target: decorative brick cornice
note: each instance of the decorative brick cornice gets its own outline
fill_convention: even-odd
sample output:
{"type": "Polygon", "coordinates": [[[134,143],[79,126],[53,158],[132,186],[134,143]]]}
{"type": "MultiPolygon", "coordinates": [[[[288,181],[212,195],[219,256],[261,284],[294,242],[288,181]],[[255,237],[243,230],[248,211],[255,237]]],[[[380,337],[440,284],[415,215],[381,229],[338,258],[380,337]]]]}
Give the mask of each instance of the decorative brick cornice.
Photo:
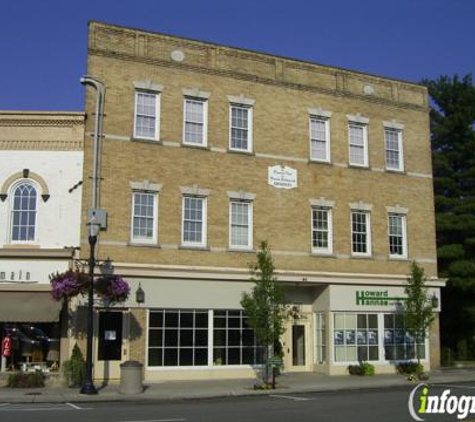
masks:
{"type": "Polygon", "coordinates": [[[15,140],[0,140],[0,150],[33,150],[64,151],[82,151],[84,148],[84,139],[72,140],[25,140],[17,139],[15,140]]]}
{"type": "Polygon", "coordinates": [[[89,37],[89,54],[106,56],[129,61],[147,63],[168,67],[186,69],[207,74],[223,75],[237,79],[281,86],[296,89],[328,93],[335,96],[343,96],[355,98],[370,102],[390,104],[400,107],[428,112],[427,91],[423,86],[409,82],[372,75],[341,68],[327,66],[311,62],[225,46],[152,32],[96,22],[91,22],[89,37]],[[171,53],[179,51],[184,58],[179,61],[174,61],[171,53]],[[367,86],[373,87],[370,94],[367,86]]]}

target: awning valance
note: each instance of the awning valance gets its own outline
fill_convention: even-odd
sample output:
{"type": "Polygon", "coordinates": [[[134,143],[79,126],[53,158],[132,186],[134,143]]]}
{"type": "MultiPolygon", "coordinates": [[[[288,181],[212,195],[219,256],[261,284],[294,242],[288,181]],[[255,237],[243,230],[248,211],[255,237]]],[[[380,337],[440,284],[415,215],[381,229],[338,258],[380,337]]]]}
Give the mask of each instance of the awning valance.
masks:
{"type": "Polygon", "coordinates": [[[0,322],[57,322],[59,319],[59,314],[62,306],[62,302],[57,302],[52,299],[49,292],[42,292],[40,291],[34,292],[0,291],[0,322]]]}

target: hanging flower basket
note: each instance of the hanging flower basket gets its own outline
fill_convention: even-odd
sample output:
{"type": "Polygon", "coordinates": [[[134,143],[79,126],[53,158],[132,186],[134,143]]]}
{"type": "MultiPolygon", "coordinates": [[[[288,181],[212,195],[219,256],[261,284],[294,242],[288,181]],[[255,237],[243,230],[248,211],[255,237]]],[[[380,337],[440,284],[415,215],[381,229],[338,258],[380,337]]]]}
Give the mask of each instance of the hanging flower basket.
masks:
{"type": "Polygon", "coordinates": [[[89,276],[85,273],[77,269],[75,270],[69,270],[65,272],[50,275],[51,291],[51,295],[54,300],[59,301],[63,299],[67,300],[80,294],[86,294],[89,282],[89,276]]]}
{"type": "Polygon", "coordinates": [[[102,299],[109,302],[121,302],[126,301],[128,297],[130,292],[130,287],[128,283],[121,277],[117,275],[113,275],[113,276],[105,278],[99,278],[95,283],[95,290],[98,296],[102,299]]]}

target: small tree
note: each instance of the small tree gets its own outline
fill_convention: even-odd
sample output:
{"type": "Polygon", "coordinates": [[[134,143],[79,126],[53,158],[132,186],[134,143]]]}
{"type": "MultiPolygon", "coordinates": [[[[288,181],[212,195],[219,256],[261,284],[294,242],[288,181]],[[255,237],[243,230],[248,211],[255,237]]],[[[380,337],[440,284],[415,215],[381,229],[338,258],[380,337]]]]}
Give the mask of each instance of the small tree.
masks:
{"type": "MultiPolygon", "coordinates": [[[[285,332],[285,322],[289,316],[289,311],[284,302],[284,293],[281,287],[276,284],[276,279],[274,275],[275,269],[268,244],[265,241],[261,243],[261,247],[257,254],[257,262],[250,266],[252,280],[256,283],[251,293],[244,292],[242,296],[241,305],[248,318],[250,327],[254,329],[257,339],[262,346],[265,346],[266,353],[265,357],[266,367],[268,368],[269,359],[273,356],[273,346],[279,342],[280,336],[285,332]]],[[[265,382],[268,383],[268,375],[269,371],[266,369],[265,382]]]]}
{"type": "Polygon", "coordinates": [[[406,329],[414,338],[416,343],[415,350],[418,366],[420,365],[420,357],[418,345],[424,341],[426,337],[426,333],[434,319],[433,306],[432,301],[428,294],[428,290],[425,284],[427,279],[424,273],[424,269],[414,260],[411,265],[411,272],[407,279],[405,291],[407,298],[404,302],[404,313],[406,329]]]}

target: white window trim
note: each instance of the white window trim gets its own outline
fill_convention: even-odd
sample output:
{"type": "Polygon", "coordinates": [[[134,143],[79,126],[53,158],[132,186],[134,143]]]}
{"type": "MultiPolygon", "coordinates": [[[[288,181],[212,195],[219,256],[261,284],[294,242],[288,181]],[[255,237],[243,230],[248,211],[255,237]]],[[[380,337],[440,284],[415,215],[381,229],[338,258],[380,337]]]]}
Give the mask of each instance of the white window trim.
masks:
{"type": "Polygon", "coordinates": [[[131,222],[130,238],[132,244],[147,244],[153,245],[158,243],[158,203],[159,199],[158,196],[158,192],[143,191],[137,190],[132,191],[132,199],[131,222]],[[153,196],[153,234],[152,238],[135,238],[133,233],[134,225],[135,196],[135,194],[148,194],[153,196]]]}
{"type": "Polygon", "coordinates": [[[369,167],[369,163],[368,138],[368,124],[360,121],[354,121],[357,119],[349,121],[347,126],[348,130],[348,152],[349,164],[350,166],[366,168],[369,167]],[[363,164],[351,162],[351,139],[350,126],[355,125],[361,127],[363,131],[363,156],[364,160],[363,164]]]}
{"type": "Polygon", "coordinates": [[[310,221],[311,219],[311,243],[312,253],[316,254],[327,255],[331,255],[333,252],[333,223],[332,208],[328,206],[312,205],[311,208],[310,221]],[[319,248],[313,246],[313,210],[323,210],[327,211],[328,215],[328,248],[319,248]]]}
{"type": "Polygon", "coordinates": [[[404,172],[404,159],[403,142],[403,138],[402,129],[394,127],[388,126],[384,126],[384,142],[385,164],[385,169],[391,171],[404,172]],[[386,155],[387,147],[386,131],[392,131],[397,133],[398,139],[399,164],[399,167],[389,167],[388,164],[386,155]]]}
{"type": "Polygon", "coordinates": [[[133,138],[137,139],[141,139],[152,140],[156,141],[160,140],[160,105],[161,97],[160,92],[153,92],[137,89],[136,88],[134,96],[135,101],[134,106],[134,111],[133,134],[133,138]],[[155,135],[152,137],[141,136],[137,134],[136,127],[137,129],[137,116],[138,94],[143,93],[153,95],[155,96],[155,111],[156,115],[155,122],[155,135]]]}
{"type": "Polygon", "coordinates": [[[207,196],[188,195],[186,194],[182,196],[182,207],[181,228],[182,226],[181,233],[181,246],[188,247],[192,247],[203,248],[207,246],[207,196]],[[202,200],[203,206],[202,213],[203,217],[202,228],[202,242],[192,242],[184,240],[184,227],[185,205],[185,198],[197,198],[202,200]]]}
{"type": "Polygon", "coordinates": [[[246,104],[242,104],[231,102],[229,105],[229,150],[233,151],[244,152],[253,152],[253,106],[246,104]],[[248,148],[246,149],[232,148],[232,108],[234,107],[239,108],[243,108],[248,110],[248,148]]]}
{"type": "Polygon", "coordinates": [[[407,236],[407,215],[404,213],[398,213],[389,211],[387,215],[388,217],[388,238],[389,258],[392,259],[407,259],[408,255],[407,236]],[[403,240],[402,244],[403,250],[403,254],[391,254],[390,252],[390,248],[389,241],[390,233],[389,218],[392,214],[398,215],[403,218],[402,219],[402,228],[403,240]]]}
{"type": "Polygon", "coordinates": [[[331,161],[331,146],[330,123],[330,117],[324,116],[321,114],[309,114],[309,138],[310,156],[310,160],[315,162],[319,162],[330,163],[331,161]],[[311,127],[312,119],[318,120],[324,123],[325,127],[325,136],[326,140],[325,144],[326,158],[322,159],[317,157],[313,157],[312,152],[312,144],[311,127]]]}
{"type": "Polygon", "coordinates": [[[10,190],[8,197],[10,198],[9,204],[8,229],[8,236],[9,244],[15,245],[19,245],[36,244],[38,243],[39,235],[38,237],[39,223],[38,225],[40,211],[39,208],[40,203],[39,199],[40,195],[40,186],[31,179],[23,178],[16,181],[16,182],[11,185],[10,190]],[[13,240],[13,218],[14,196],[15,191],[18,186],[24,183],[31,184],[36,191],[36,206],[34,238],[33,240],[13,240]]]}
{"type": "Polygon", "coordinates": [[[186,145],[200,147],[208,147],[208,102],[206,98],[201,97],[197,97],[185,96],[183,103],[183,118],[182,141],[183,145],[186,145]],[[202,142],[200,143],[186,142],[186,104],[188,100],[190,101],[194,101],[203,103],[203,133],[202,142]]]}
{"type": "Polygon", "coordinates": [[[251,201],[234,199],[230,199],[229,206],[229,249],[234,250],[253,250],[253,202],[251,201]],[[233,245],[231,241],[232,237],[232,203],[238,203],[236,204],[244,203],[248,205],[248,228],[249,226],[248,235],[248,245],[233,245]]]}
{"type": "Polygon", "coordinates": [[[372,257],[372,247],[371,224],[371,212],[366,209],[356,209],[352,208],[350,214],[350,247],[352,257],[372,257]],[[353,213],[362,213],[366,215],[367,243],[367,252],[364,253],[360,252],[353,252],[353,213]]]}

